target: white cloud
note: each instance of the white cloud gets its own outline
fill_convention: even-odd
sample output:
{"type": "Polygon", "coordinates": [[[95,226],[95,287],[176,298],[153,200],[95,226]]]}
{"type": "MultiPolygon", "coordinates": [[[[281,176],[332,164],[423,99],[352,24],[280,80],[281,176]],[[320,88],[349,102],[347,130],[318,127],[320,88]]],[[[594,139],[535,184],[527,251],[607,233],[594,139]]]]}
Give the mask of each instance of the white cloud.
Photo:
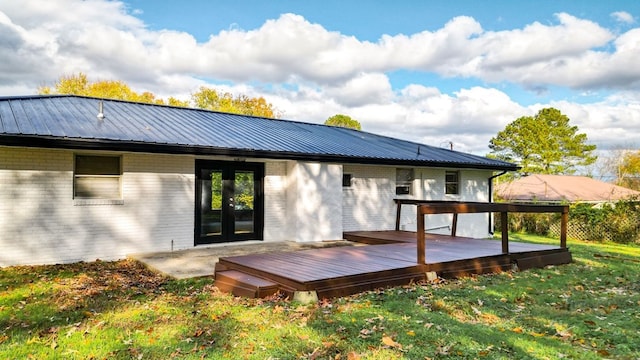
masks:
{"type": "Polygon", "coordinates": [[[358,80],[364,74],[383,73],[399,69],[431,72],[450,77],[473,77],[491,82],[506,81],[533,88],[551,85],[585,88],[597,86],[619,87],[638,83],[640,73],[627,66],[639,49],[639,29],[633,29],[617,38],[608,30],[593,22],[563,13],[557,14],[558,25],[534,23],[519,29],[486,32],[477,21],[467,16],[456,17],[436,31],[425,31],[411,35],[383,35],[378,42],[369,42],[328,30],[295,14],[284,14],[254,30],[231,29],[210,36],[208,41],[199,44],[191,34],[171,30],[151,31],[137,18],[126,12],[126,6],[119,2],[63,0],[54,2],[26,1],[18,5],[2,5],[0,21],[0,32],[3,36],[0,58],[5,66],[19,69],[11,76],[5,76],[4,81],[53,80],[61,74],[79,71],[149,83],[162,74],[189,76],[239,82],[276,82],[306,81],[322,86],[338,87],[358,80]],[[611,53],[600,49],[615,40],[615,52],[611,53]]]}
{"type": "Polygon", "coordinates": [[[588,104],[580,104],[563,101],[555,102],[548,105],[558,108],[571,119],[571,123],[577,126],[581,132],[586,133],[590,142],[596,144],[599,148],[606,149],[614,148],[628,144],[640,145],[637,134],[640,134],[640,93],[627,93],[623,98],[612,96],[600,102],[588,104]]]}
{"type": "Polygon", "coordinates": [[[622,23],[631,24],[635,22],[635,20],[633,16],[629,13],[624,11],[618,11],[610,14],[615,20],[622,23]]]}
{"type": "Polygon", "coordinates": [[[339,104],[350,107],[355,107],[364,106],[370,104],[379,104],[387,102],[393,95],[392,88],[387,76],[379,73],[367,74],[364,73],[350,79],[343,84],[333,87],[329,87],[324,91],[328,97],[336,100],[339,104]]]}

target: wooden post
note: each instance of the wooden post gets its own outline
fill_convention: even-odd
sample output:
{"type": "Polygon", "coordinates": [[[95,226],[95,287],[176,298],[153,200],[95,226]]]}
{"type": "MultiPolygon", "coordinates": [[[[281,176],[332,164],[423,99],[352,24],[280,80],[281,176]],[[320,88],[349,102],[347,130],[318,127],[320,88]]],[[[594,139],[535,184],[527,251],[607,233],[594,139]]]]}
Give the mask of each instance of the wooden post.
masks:
{"type": "Polygon", "coordinates": [[[503,254],[507,254],[509,253],[508,232],[508,214],[506,211],[502,211],[501,214],[501,228],[502,248],[502,252],[503,254]]]}
{"type": "Polygon", "coordinates": [[[453,213],[453,218],[451,232],[451,236],[454,237],[456,236],[457,231],[458,213],[453,213]]]}
{"type": "Polygon", "coordinates": [[[560,243],[560,247],[564,249],[567,247],[567,241],[568,219],[568,207],[564,207],[562,212],[561,219],[561,224],[560,243]]]}
{"type": "Polygon", "coordinates": [[[399,231],[400,230],[400,226],[401,212],[402,202],[400,201],[396,201],[397,207],[396,220],[395,227],[395,231],[399,231]]]}
{"type": "Polygon", "coordinates": [[[426,262],[425,255],[425,216],[422,211],[422,205],[418,205],[417,208],[417,263],[423,266],[426,262]]]}

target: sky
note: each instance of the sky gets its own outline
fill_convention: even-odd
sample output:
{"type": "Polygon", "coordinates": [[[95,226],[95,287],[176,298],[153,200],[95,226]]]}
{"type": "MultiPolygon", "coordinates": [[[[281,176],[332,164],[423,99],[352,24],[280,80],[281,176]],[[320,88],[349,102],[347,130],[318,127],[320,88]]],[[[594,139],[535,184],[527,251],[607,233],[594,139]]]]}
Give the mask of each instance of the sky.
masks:
{"type": "Polygon", "coordinates": [[[92,80],[122,80],[136,92],[149,91],[163,98],[171,96],[185,100],[201,86],[252,96],[261,96],[274,105],[285,119],[321,123],[334,114],[345,114],[359,121],[364,131],[440,146],[481,155],[487,154],[490,139],[517,117],[529,116],[546,107],[558,108],[600,149],[640,148],[640,1],[564,0],[511,1],[447,0],[443,1],[281,0],[204,0],[182,1],[137,0],[0,0],[0,96],[36,94],[39,86],[52,85],[62,76],[83,72],[92,80]]]}

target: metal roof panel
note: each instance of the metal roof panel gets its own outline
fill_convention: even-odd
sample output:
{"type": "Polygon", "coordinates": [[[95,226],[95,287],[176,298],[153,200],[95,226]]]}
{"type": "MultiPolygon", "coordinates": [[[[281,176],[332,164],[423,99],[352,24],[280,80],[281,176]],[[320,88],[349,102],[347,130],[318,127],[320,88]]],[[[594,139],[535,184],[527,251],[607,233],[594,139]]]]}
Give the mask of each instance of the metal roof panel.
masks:
{"type": "Polygon", "coordinates": [[[322,160],[387,164],[408,164],[430,166],[444,166],[507,170],[517,170],[517,165],[483,157],[351,129],[285,120],[271,119],[188,108],[183,108],[68,95],[13,97],[0,97],[0,144],[3,137],[26,135],[71,141],[82,141],[85,147],[90,140],[124,146],[130,144],[152,146],[156,149],[182,149],[193,152],[224,151],[228,153],[236,151],[253,152],[263,157],[272,156],[298,158],[310,157],[322,160]],[[103,103],[104,119],[97,118],[99,102],[103,103]]]}

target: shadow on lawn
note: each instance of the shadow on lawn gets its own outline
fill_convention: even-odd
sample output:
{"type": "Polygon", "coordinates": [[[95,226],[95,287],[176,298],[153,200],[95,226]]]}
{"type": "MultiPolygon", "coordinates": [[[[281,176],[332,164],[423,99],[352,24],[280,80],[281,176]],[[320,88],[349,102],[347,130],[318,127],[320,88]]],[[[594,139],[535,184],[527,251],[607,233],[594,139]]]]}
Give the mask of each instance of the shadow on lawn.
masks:
{"type": "Polygon", "coordinates": [[[105,262],[98,261],[90,264],[83,263],[49,266],[23,266],[0,269],[1,302],[0,319],[0,328],[6,336],[17,338],[50,337],[56,334],[61,328],[74,324],[78,324],[103,312],[115,311],[129,300],[145,296],[152,296],[160,292],[167,279],[151,272],[138,263],[133,261],[105,262]]]}

